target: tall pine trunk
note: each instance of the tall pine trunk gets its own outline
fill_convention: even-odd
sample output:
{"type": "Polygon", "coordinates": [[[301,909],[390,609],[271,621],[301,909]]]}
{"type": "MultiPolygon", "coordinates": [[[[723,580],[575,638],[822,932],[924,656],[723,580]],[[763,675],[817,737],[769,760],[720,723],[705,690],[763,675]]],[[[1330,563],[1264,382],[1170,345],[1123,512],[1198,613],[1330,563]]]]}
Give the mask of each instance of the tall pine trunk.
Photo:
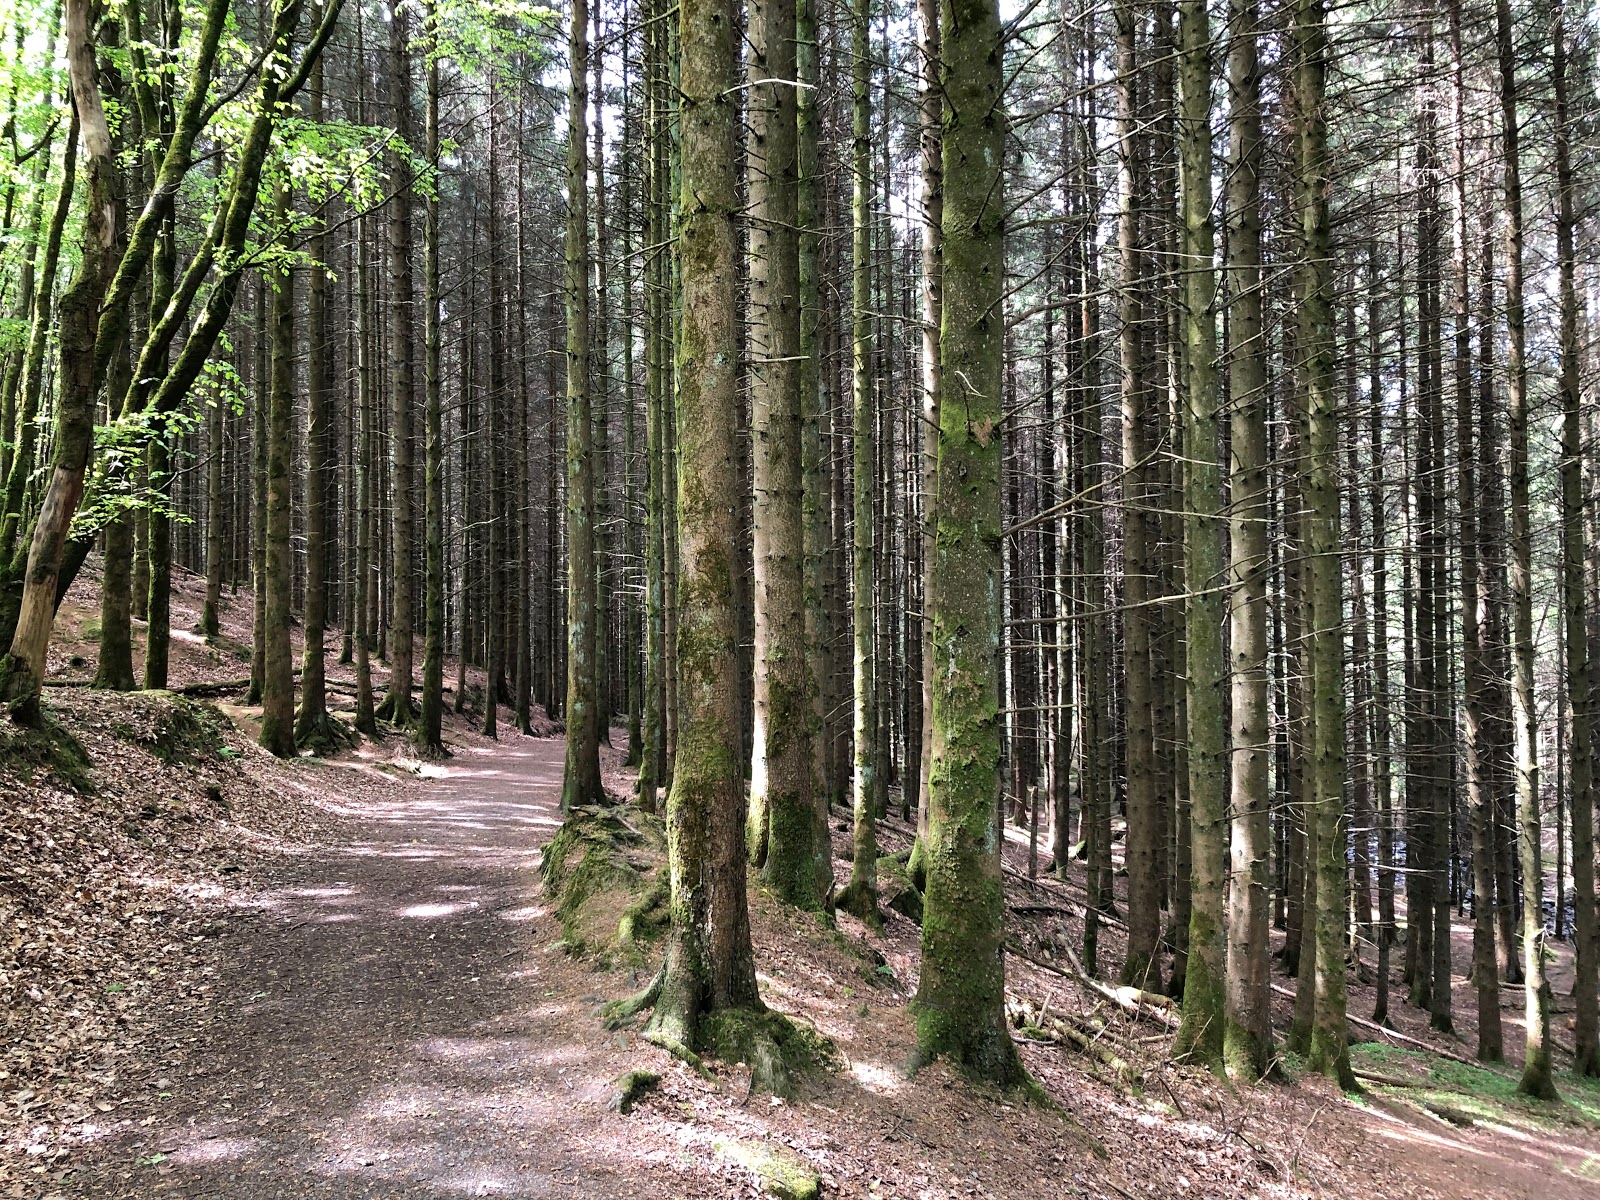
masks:
{"type": "Polygon", "coordinates": [[[797,121],[795,0],[752,0],[749,12],[750,79],[759,81],[750,92],[748,149],[750,336],[754,494],[754,725],[748,841],[752,862],[761,862],[764,881],[787,903],[816,909],[825,898],[817,878],[814,842],[819,831],[813,808],[814,789],[805,631],[803,486],[801,452],[797,121]]]}
{"type": "Polygon", "coordinates": [[[1550,1037],[1552,995],[1544,960],[1542,832],[1540,810],[1534,659],[1532,552],[1529,463],[1529,423],[1523,282],[1523,219],[1514,38],[1509,0],[1496,0],[1496,22],[1500,94],[1506,236],[1505,297],[1509,391],[1507,412],[1510,506],[1509,573],[1511,600],[1511,689],[1516,789],[1516,810],[1523,895],[1522,926],[1526,1051],[1519,1091],[1538,1098],[1553,1099],[1556,1093],[1552,1077],[1550,1037]]]}
{"type": "Polygon", "coordinates": [[[588,77],[588,0],[574,0],[569,40],[566,261],[567,322],[566,337],[567,397],[566,496],[568,649],[566,703],[566,758],[561,807],[596,803],[603,799],[599,765],[599,702],[595,664],[597,636],[593,432],[589,382],[588,77]]]}

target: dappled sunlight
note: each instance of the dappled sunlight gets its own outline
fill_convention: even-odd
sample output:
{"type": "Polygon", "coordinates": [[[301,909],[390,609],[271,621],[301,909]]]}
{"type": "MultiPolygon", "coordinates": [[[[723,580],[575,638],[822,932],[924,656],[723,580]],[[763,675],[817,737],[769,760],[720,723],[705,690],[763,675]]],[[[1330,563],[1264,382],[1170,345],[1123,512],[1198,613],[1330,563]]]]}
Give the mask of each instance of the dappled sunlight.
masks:
{"type": "Polygon", "coordinates": [[[852,1079],[866,1090],[881,1095],[891,1095],[900,1093],[906,1090],[907,1084],[902,1072],[876,1063],[860,1061],[850,1063],[849,1073],[852,1079]]]}
{"type": "Polygon", "coordinates": [[[201,1135],[201,1140],[191,1142],[175,1147],[168,1156],[173,1165],[196,1166],[220,1163],[243,1158],[255,1151],[259,1144],[259,1139],[251,1137],[230,1137],[216,1132],[201,1135]]]}
{"type": "Polygon", "coordinates": [[[475,908],[477,904],[470,903],[430,903],[411,905],[398,910],[398,915],[405,918],[428,920],[446,917],[475,908]]]}

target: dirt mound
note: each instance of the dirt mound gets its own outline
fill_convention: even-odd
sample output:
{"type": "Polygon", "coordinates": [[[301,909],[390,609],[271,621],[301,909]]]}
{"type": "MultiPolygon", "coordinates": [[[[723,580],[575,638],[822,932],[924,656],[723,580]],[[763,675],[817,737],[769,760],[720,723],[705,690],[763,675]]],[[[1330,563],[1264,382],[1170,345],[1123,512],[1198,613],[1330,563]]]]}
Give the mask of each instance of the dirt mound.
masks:
{"type": "Polygon", "coordinates": [[[547,895],[554,900],[568,952],[594,954],[604,967],[616,963],[637,966],[644,962],[644,949],[667,928],[668,880],[665,865],[665,826],[661,818],[630,810],[581,806],[568,814],[553,840],[544,848],[541,867],[547,895]]]}

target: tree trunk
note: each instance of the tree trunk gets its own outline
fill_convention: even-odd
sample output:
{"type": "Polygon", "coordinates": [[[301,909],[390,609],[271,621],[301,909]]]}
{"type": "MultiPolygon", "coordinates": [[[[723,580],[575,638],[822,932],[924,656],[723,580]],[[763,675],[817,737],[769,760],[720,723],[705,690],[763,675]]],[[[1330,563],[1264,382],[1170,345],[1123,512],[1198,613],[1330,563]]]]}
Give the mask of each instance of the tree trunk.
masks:
{"type": "MultiPolygon", "coordinates": [[[[409,729],[415,718],[413,703],[413,534],[415,499],[413,493],[413,410],[414,372],[412,234],[410,165],[399,152],[390,159],[399,184],[388,205],[389,262],[388,361],[391,422],[389,431],[390,532],[392,568],[390,574],[390,680],[378,715],[401,729],[409,729]]],[[[389,100],[397,144],[407,146],[412,140],[411,75],[406,8],[396,12],[389,26],[389,100]]]]}
{"type": "Polygon", "coordinates": [[[1575,277],[1576,184],[1570,158],[1565,5],[1559,0],[1553,8],[1555,115],[1555,160],[1558,204],[1557,221],[1560,321],[1560,363],[1559,390],[1562,410],[1560,511],[1562,527],[1561,589],[1566,641],[1565,675],[1571,716],[1569,753],[1575,958],[1574,997],[1575,1074],[1600,1077],[1600,1031],[1597,1027],[1597,987],[1592,760],[1593,705],[1585,567],[1584,502],[1582,471],[1583,437],[1581,406],[1579,316],[1575,277]]]}
{"type": "Polygon", "coordinates": [[[763,880],[787,903],[814,910],[825,898],[816,874],[814,791],[805,631],[803,483],[801,461],[797,141],[795,0],[752,0],[748,13],[749,76],[754,83],[750,94],[748,151],[750,335],[754,495],[754,725],[748,846],[753,863],[762,863],[763,880]]]}
{"type": "Polygon", "coordinates": [[[594,512],[593,426],[589,384],[588,77],[588,0],[574,0],[569,43],[570,75],[568,106],[566,265],[567,315],[567,418],[566,485],[568,660],[566,700],[566,756],[562,798],[562,810],[603,800],[599,766],[599,698],[596,692],[597,593],[594,512]]]}
{"type": "Polygon", "coordinates": [[[1496,0],[1506,233],[1505,296],[1509,390],[1507,408],[1511,529],[1509,547],[1511,606],[1512,705],[1516,785],[1516,806],[1523,894],[1523,963],[1525,998],[1526,1053],[1519,1091],[1538,1098],[1555,1099],[1550,1042],[1552,997],[1544,963],[1542,839],[1537,748],[1537,714],[1534,686],[1533,582],[1528,459],[1529,427],[1523,284],[1523,224],[1514,41],[1509,0],[1496,0]]]}
{"type": "MultiPolygon", "coordinates": [[[[445,634],[444,489],[445,446],[443,432],[440,369],[441,350],[439,257],[440,205],[437,190],[431,190],[425,204],[423,272],[424,276],[425,506],[424,661],[417,743],[420,754],[432,758],[443,755],[443,667],[445,634]]],[[[424,157],[437,171],[440,153],[439,118],[439,71],[437,51],[437,12],[432,0],[425,7],[425,40],[428,46],[424,157]]]]}
{"type": "Polygon", "coordinates": [[[1160,819],[1156,792],[1152,719],[1150,614],[1145,602],[1148,594],[1146,423],[1147,396],[1143,365],[1139,191],[1136,165],[1137,139],[1141,136],[1136,90],[1137,17],[1132,0],[1120,0],[1115,6],[1119,214],[1117,239],[1120,265],[1123,536],[1123,627],[1127,837],[1125,857],[1129,883],[1127,951],[1121,974],[1123,983],[1159,991],[1162,971],[1157,956],[1160,910],[1157,858],[1160,819]]]}
{"type": "Polygon", "coordinates": [[[96,316],[105,290],[117,237],[113,189],[113,148],[96,75],[95,49],[90,0],[65,0],[64,23],[69,74],[80,125],[87,186],[83,241],[77,277],[62,299],[58,319],[61,360],[53,467],[29,544],[17,624],[8,653],[0,663],[0,698],[18,724],[34,725],[40,721],[40,695],[55,611],[57,578],[70,525],[80,499],[92,444],[95,395],[94,344],[96,316]]]}
{"type": "Polygon", "coordinates": [[[1227,269],[1231,289],[1229,315],[1229,390],[1231,402],[1229,625],[1232,668],[1229,864],[1231,894],[1226,942],[1224,1052],[1229,1070],[1245,1078],[1260,1078],[1268,1069],[1272,1054],[1268,913],[1270,897],[1270,829],[1267,608],[1268,526],[1266,390],[1268,386],[1262,320],[1260,165],[1262,160],[1261,73],[1255,38],[1260,9],[1255,0],[1231,0],[1228,13],[1228,73],[1230,124],[1227,269]]]}
{"type": "Polygon", "coordinates": [[[1027,1080],[1004,1019],[1003,892],[1000,854],[998,676],[1002,558],[1001,525],[1001,438],[1005,203],[1001,180],[1005,139],[999,11],[993,0],[941,0],[940,16],[944,69],[943,321],[939,354],[947,378],[961,381],[959,402],[951,395],[941,407],[938,460],[940,482],[933,615],[936,663],[926,896],[920,981],[914,1004],[919,1059],[947,1058],[963,1070],[1006,1087],[1027,1080]]]}
{"type": "Polygon", "coordinates": [[[872,333],[869,226],[872,191],[869,138],[871,127],[869,17],[869,0],[851,0],[852,92],[852,458],[853,504],[851,557],[853,654],[853,857],[850,883],[838,899],[839,906],[874,924],[880,920],[877,907],[876,774],[884,765],[876,761],[877,723],[876,644],[874,622],[874,494],[877,469],[871,359],[872,333]]]}
{"type": "Polygon", "coordinates": [[[733,581],[738,529],[736,476],[738,243],[737,110],[727,99],[739,78],[731,0],[685,0],[678,7],[681,174],[679,230],[682,302],[677,352],[679,607],[678,644],[679,718],[677,754],[668,805],[669,853],[673,889],[667,957],[651,1028],[657,1036],[687,1046],[703,1044],[724,1029],[718,1018],[733,1009],[760,1011],[747,909],[744,834],[746,807],[740,745],[740,704],[733,581]]]}
{"type": "MultiPolygon", "coordinates": [[[[271,378],[267,445],[265,545],[265,668],[263,678],[261,745],[278,757],[293,757],[295,750],[294,723],[294,687],[290,638],[292,565],[291,522],[292,425],[294,393],[294,317],[296,301],[293,269],[286,264],[274,268],[271,339],[271,378]]],[[[280,229],[286,227],[290,186],[282,181],[277,186],[275,222],[280,229]]]]}
{"type": "Polygon", "coordinates": [[[1315,997],[1308,1067],[1334,1077],[1346,1090],[1354,1087],[1346,1040],[1344,930],[1346,907],[1346,841],[1343,810],[1345,720],[1337,444],[1337,399],[1334,386],[1334,335],[1325,100],[1327,45],[1324,0],[1295,0],[1293,23],[1296,63],[1299,212],[1303,253],[1299,332],[1307,407],[1306,481],[1313,625],[1310,639],[1313,683],[1313,732],[1312,807],[1307,819],[1315,821],[1316,958],[1315,997]]]}

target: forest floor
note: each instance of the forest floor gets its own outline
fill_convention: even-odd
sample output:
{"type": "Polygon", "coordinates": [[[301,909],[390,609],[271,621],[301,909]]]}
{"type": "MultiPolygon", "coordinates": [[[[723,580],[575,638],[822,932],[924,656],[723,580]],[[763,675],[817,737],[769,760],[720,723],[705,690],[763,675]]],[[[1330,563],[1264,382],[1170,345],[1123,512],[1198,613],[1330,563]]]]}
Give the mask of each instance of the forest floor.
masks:
{"type": "MultiPolygon", "coordinates": [[[[231,702],[205,737],[175,738],[170,698],[108,697],[64,687],[49,700],[91,761],[74,792],[52,767],[0,768],[0,794],[23,796],[0,848],[0,990],[8,1046],[0,1077],[0,1195],[38,1198],[607,1197],[732,1197],[758,1194],[747,1148],[779,1145],[821,1176],[824,1196],[930,1198],[975,1196],[1576,1198],[1600,1195],[1600,1088],[1561,1076],[1562,1104],[1520,1103],[1513,1071],[1468,1065],[1472,1042],[1430,1034],[1397,985],[1391,1006],[1401,1032],[1354,1049],[1359,1068],[1390,1081],[1349,1097],[1284,1060],[1285,1081],[1238,1089],[1173,1062],[1161,1012],[1135,1017],[1066,976],[1055,953],[1081,936],[1081,889],[1026,877],[1027,842],[1013,829],[1006,853],[1012,876],[1009,980],[1015,1000],[1090,1023],[1097,1054],[1019,1036],[1026,1064],[1063,1108],[1059,1114],[971,1085],[938,1063],[907,1079],[918,927],[893,912],[880,936],[843,917],[836,931],[786,910],[752,887],[752,925],[766,1003],[832,1038],[841,1066],[808,1079],[791,1103],[750,1094],[748,1069],[723,1063],[705,1080],[629,1031],[607,1032],[593,1009],[641,982],[636,969],[605,970],[566,951],[537,872],[541,849],[559,825],[560,737],[486,739],[453,717],[447,763],[417,764],[395,737],[327,761],[275,762],[252,746],[254,712],[231,702]],[[660,1072],[661,1085],[626,1117],[609,1109],[616,1078],[634,1067],[660,1072]]],[[[236,662],[184,642],[181,678],[226,678],[236,662]]],[[[607,787],[621,793],[630,781],[608,748],[607,787]]],[[[83,668],[71,636],[64,640],[62,674],[83,668]]],[[[1102,935],[1102,963],[1120,960],[1115,927],[1102,935]]],[[[886,823],[885,853],[906,842],[905,827],[886,823]]],[[[1370,1011],[1370,993],[1355,985],[1351,1012],[1370,1011]]],[[[835,848],[842,877],[849,837],[840,823],[835,848]]],[[[1518,1057],[1516,1021],[1507,1020],[1507,1054],[1518,1057]]],[[[1471,991],[1457,974],[1457,1011],[1470,1005],[1471,991]]]]}

